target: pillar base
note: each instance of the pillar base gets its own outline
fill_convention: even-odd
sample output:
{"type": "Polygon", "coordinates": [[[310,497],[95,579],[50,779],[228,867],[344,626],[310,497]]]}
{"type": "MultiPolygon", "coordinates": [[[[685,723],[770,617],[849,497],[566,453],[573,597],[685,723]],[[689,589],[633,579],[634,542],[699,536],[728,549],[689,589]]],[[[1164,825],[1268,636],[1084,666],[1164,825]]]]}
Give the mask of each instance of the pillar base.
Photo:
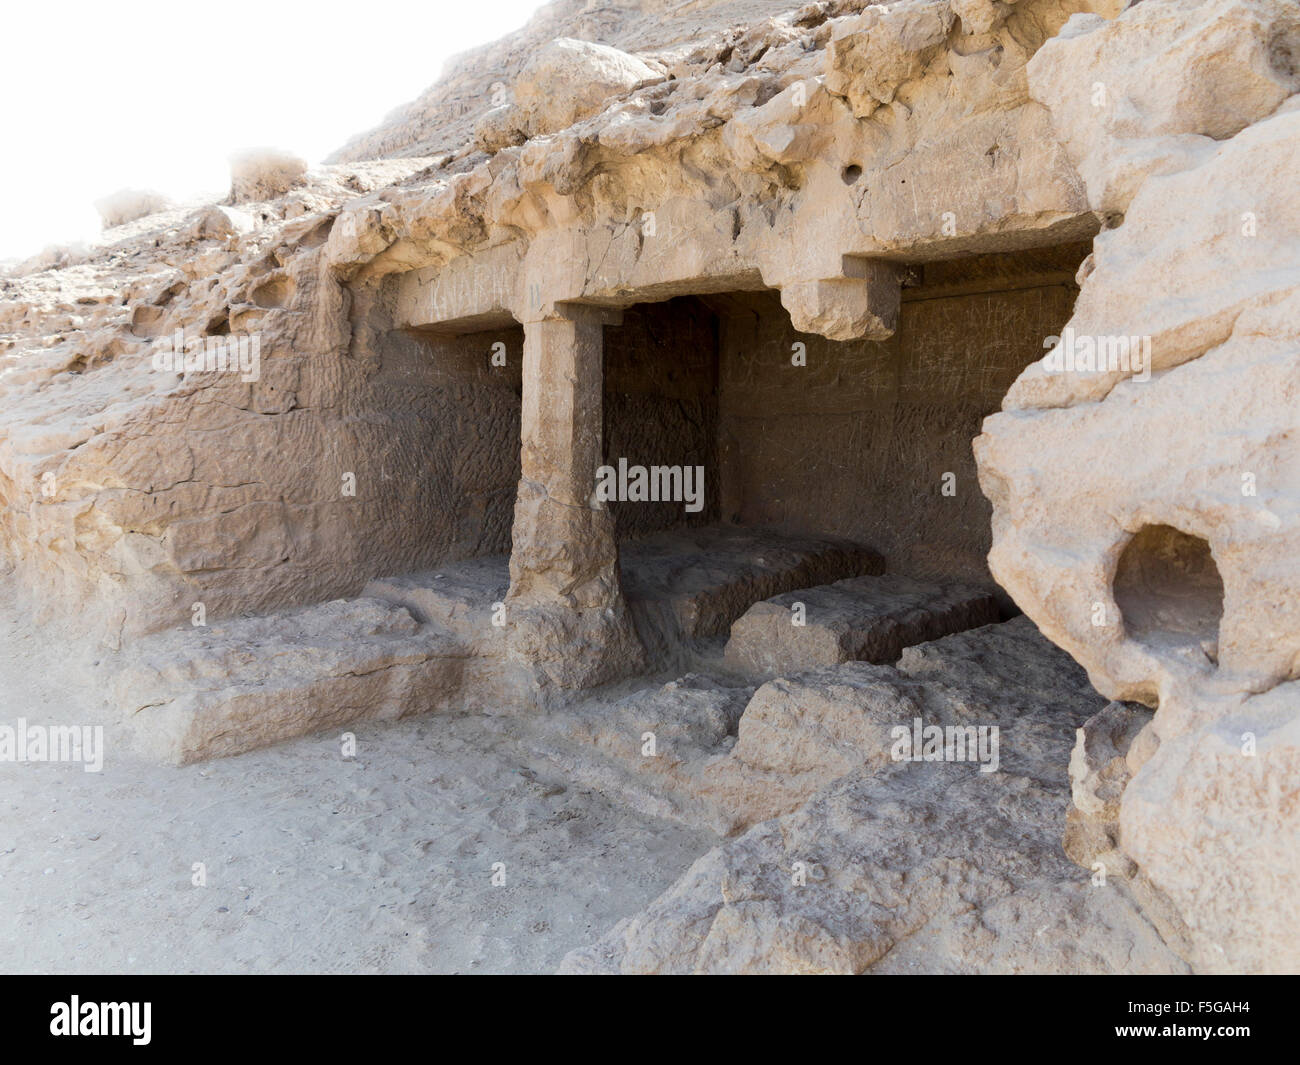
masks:
{"type": "Polygon", "coordinates": [[[645,651],[636,632],[629,612],[620,598],[613,606],[577,608],[551,603],[511,607],[508,621],[507,656],[510,660],[530,668],[539,682],[545,686],[569,690],[591,688],[643,672],[648,666],[645,651]]]}

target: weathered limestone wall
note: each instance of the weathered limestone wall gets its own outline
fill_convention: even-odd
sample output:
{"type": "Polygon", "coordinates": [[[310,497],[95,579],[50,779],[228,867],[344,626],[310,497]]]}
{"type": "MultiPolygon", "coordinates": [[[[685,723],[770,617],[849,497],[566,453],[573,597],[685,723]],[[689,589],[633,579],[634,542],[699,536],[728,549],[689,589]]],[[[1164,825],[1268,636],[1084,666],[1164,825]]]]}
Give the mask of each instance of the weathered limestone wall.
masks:
{"type": "Polygon", "coordinates": [[[383,576],[436,565],[440,562],[509,552],[514,503],[519,476],[519,436],[522,329],[515,328],[458,336],[393,331],[382,344],[382,369],[370,384],[383,399],[388,439],[381,476],[386,480],[378,501],[392,521],[405,525],[403,539],[378,550],[368,564],[369,576],[383,576]],[[494,356],[505,360],[505,366],[493,365],[494,356]]]}
{"type": "Polygon", "coordinates": [[[1007,276],[992,275],[994,267],[950,264],[932,264],[927,271],[939,279],[969,275],[966,287],[999,286],[1000,290],[945,295],[961,287],[940,282],[906,290],[898,331],[888,341],[835,341],[796,332],[776,300],[752,301],[756,314],[724,318],[721,381],[721,448],[724,518],[746,524],[769,525],[793,532],[833,534],[860,541],[884,555],[891,573],[991,581],[985,560],[990,544],[990,506],[978,487],[970,441],[1024,367],[1042,356],[1044,338],[1057,333],[1070,314],[1077,290],[1069,274],[1087,249],[1073,246],[1015,268],[1016,257],[989,257],[1007,276]],[[807,366],[792,365],[795,344],[805,345],[807,366]],[[946,473],[953,473],[951,496],[942,493],[946,473]]]}
{"type": "Polygon", "coordinates": [[[300,249],[289,270],[252,271],[238,289],[218,287],[199,302],[145,297],[155,316],[115,353],[91,359],[55,389],[63,397],[0,440],[0,551],[37,614],[71,614],[91,637],[109,642],[190,622],[195,603],[212,619],[355,595],[369,578],[430,566],[444,560],[508,551],[519,464],[520,329],[455,337],[415,336],[391,328],[382,305],[363,292],[352,295],[319,274],[315,252],[300,249]],[[164,372],[151,367],[151,342],[198,319],[212,324],[224,304],[219,328],[259,336],[258,380],[244,382],[238,372],[164,372]],[[499,341],[508,352],[504,369],[489,367],[491,346],[499,341]]]}
{"type": "Polygon", "coordinates": [[[686,525],[701,525],[717,520],[719,493],[717,449],[718,429],[718,339],[716,318],[698,301],[688,298],[628,308],[620,326],[607,326],[604,335],[604,462],[614,467],[622,457],[630,464],[705,467],[705,497],[702,511],[687,513],[681,502],[610,503],[619,539],[686,525]]]}
{"type": "MultiPolygon", "coordinates": [[[[221,209],[211,208],[163,235],[164,251],[143,240],[154,269],[131,284],[131,307],[113,296],[78,295],[90,303],[80,328],[6,380],[10,421],[0,451],[5,481],[0,516],[0,552],[15,562],[15,576],[38,614],[65,614],[110,645],[133,634],[188,623],[196,602],[212,617],[322,599],[352,590],[350,577],[366,551],[356,533],[357,501],[380,480],[375,460],[387,441],[376,413],[383,403],[367,382],[377,366],[349,355],[348,295],[321,270],[319,249],[330,222],[299,220],[264,236],[260,249],[249,237],[248,262],[240,264],[230,249],[239,235],[213,226],[213,212],[231,226],[221,209]],[[260,365],[250,381],[238,372],[158,369],[153,362],[154,344],[180,330],[189,338],[222,333],[259,339],[260,365]],[[359,494],[348,500],[341,489],[344,472],[356,474],[359,494]]],[[[64,282],[71,294],[93,287],[79,276],[64,282]]]]}
{"type": "MultiPolygon", "coordinates": [[[[705,465],[717,495],[700,517],[847,535],[883,550],[894,571],[976,577],[989,570],[1041,633],[1083,665],[1100,694],[1155,709],[1103,711],[1086,721],[1073,764],[1075,861],[1102,856],[1197,969],[1294,971],[1300,950],[1300,290],[1300,9],[1293,0],[914,0],[867,7],[835,0],[658,57],[621,56],[574,41],[552,41],[524,64],[522,37],[502,66],[512,100],[495,107],[462,78],[443,112],[405,115],[353,151],[461,145],[436,159],[335,170],[266,202],[166,214],[76,263],[61,255],[0,282],[0,561],[39,604],[120,639],[174,625],[180,643],[196,600],[214,618],[354,595],[368,578],[511,547],[508,659],[569,690],[623,677],[645,665],[619,585],[617,540],[683,521],[679,506],[606,510],[591,501],[596,468],[607,459],[705,465]],[[261,378],[151,369],[150,343],[173,332],[262,336],[261,378]],[[1059,369],[1034,361],[1067,322],[1081,338],[1150,340],[1147,366],[1059,369]],[[494,341],[507,348],[505,368],[487,362],[494,341]],[[807,367],[790,365],[795,342],[806,344],[807,367]]],[[[824,824],[863,825],[881,804],[872,790],[859,806],[808,813],[809,839],[825,840],[824,824]]],[[[340,721],[357,707],[347,648],[333,661],[340,721]]],[[[437,656],[438,691],[454,690],[465,649],[450,637],[437,656]]],[[[907,825],[907,839],[929,841],[946,879],[953,867],[949,841],[907,825]]],[[[968,840],[988,821],[987,792],[970,793],[968,840]]],[[[307,618],[338,644],[331,604],[307,618]]],[[[1042,768],[1064,772],[1056,724],[1042,768]]],[[[377,616],[411,636],[416,620],[385,608],[377,616]]],[[[779,866],[765,844],[738,861],[779,866]]],[[[789,928],[791,909],[772,903],[773,928],[789,928]]],[[[373,707],[399,705],[374,680],[373,707]]],[[[1023,819],[1052,824],[1037,800],[1023,819]]],[[[988,709],[1006,708],[1000,679],[988,709]]]]}

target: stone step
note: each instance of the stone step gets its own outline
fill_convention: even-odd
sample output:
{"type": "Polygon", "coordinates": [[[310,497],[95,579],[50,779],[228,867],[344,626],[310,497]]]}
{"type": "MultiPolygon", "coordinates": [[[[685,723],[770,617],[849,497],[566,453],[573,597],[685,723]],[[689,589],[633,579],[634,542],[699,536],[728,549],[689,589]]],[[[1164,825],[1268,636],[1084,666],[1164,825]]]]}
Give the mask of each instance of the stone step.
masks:
{"type": "Polygon", "coordinates": [[[501,704],[507,670],[500,661],[471,654],[460,637],[433,624],[422,624],[404,607],[379,598],[335,601],[267,616],[232,619],[201,627],[171,630],[139,641],[124,655],[109,685],[112,701],[134,735],[136,747],[145,755],[174,764],[237,754],[297,736],[357,723],[443,709],[488,709],[501,704]]]}
{"type": "Polygon", "coordinates": [[[840,539],[786,535],[772,530],[728,525],[713,525],[658,534],[621,545],[620,555],[623,586],[640,635],[653,659],[660,659],[689,641],[723,635],[754,603],[791,590],[842,578],[884,572],[881,556],[863,545],[840,539]]]}
{"type": "MultiPolygon", "coordinates": [[[[715,525],[656,534],[620,546],[620,565],[624,592],[651,660],[662,663],[689,642],[721,635],[754,603],[781,592],[850,576],[883,571],[883,560],[864,546],[840,539],[791,536],[764,529],[715,525]]],[[[472,654],[501,654],[508,625],[492,625],[494,606],[505,601],[509,586],[509,558],[503,555],[447,563],[439,569],[371,580],[361,594],[406,607],[418,621],[432,623],[457,635],[472,654]]]]}
{"type": "Polygon", "coordinates": [[[857,577],[819,586],[802,588],[758,602],[733,624],[723,657],[727,667],[754,676],[774,676],[853,660],[884,664],[896,663],[904,648],[999,621],[999,610],[994,591],[964,584],[942,584],[893,575],[857,577]]]}
{"type": "Polygon", "coordinates": [[[406,608],[419,622],[433,624],[459,638],[470,653],[481,655],[500,654],[504,649],[505,627],[493,624],[494,607],[505,601],[509,585],[509,560],[507,556],[497,555],[448,563],[438,569],[369,581],[362,592],[362,596],[380,599],[406,608]]]}

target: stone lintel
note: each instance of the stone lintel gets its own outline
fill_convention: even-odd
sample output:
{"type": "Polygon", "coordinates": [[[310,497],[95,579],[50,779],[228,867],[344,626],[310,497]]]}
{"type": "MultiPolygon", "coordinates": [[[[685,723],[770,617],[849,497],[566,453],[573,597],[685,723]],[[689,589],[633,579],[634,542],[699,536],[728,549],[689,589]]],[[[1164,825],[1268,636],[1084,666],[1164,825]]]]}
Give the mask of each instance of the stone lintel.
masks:
{"type": "Polygon", "coordinates": [[[568,321],[578,325],[615,326],[622,324],[624,307],[616,305],[587,303],[570,300],[543,300],[535,306],[526,308],[516,316],[526,329],[531,324],[552,321],[568,321]]]}

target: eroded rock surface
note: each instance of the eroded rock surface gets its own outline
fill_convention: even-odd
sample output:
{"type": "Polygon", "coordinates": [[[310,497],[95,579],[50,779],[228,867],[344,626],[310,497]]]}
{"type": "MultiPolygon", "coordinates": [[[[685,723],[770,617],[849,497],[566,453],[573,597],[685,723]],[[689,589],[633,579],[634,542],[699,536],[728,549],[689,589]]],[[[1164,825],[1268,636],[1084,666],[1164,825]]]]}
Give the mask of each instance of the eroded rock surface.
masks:
{"type": "Polygon", "coordinates": [[[918,723],[961,729],[954,739],[972,760],[981,755],[979,726],[985,726],[985,763],[1030,774],[1045,773],[1044,783],[1059,790],[1063,811],[1068,797],[1068,753],[1077,727],[1101,706],[1076,666],[1049,644],[1022,618],[907,649],[897,667],[850,662],[795,673],[758,685],[737,675],[699,673],[609,699],[595,699],[537,721],[538,747],[584,783],[648,812],[726,834],[800,807],[837,778],[863,766],[884,772],[896,763],[897,729],[918,723]],[[988,745],[993,725],[1002,737],[996,753],[988,745]]]}
{"type": "Polygon", "coordinates": [[[998,621],[998,602],[990,592],[959,585],[946,586],[894,576],[869,576],[808,588],[776,596],[754,605],[732,626],[725,652],[726,662],[732,668],[761,675],[772,675],[854,660],[893,664],[906,647],[998,621]]]}
{"type": "Polygon", "coordinates": [[[646,812],[729,836],[650,908],[565,964],[600,971],[1288,971],[1300,960],[1300,694],[1300,199],[1300,16],[1289,0],[947,0],[601,4],[560,0],[503,43],[454,63],[445,80],[319,168],[271,150],[235,159],[228,203],[111,203],[95,245],[48,249],[0,278],[0,565],[16,607],[96,661],[113,710],[157,756],[176,761],[240,751],[305,732],[439,708],[549,712],[519,723],[537,753],[572,778],[646,812]],[[982,618],[988,602],[923,593],[924,624],[885,636],[854,581],[839,620],[813,622],[826,665],[799,672],[761,599],[885,571],[937,582],[960,553],[963,579],[983,580],[981,537],[937,532],[982,517],[965,451],[971,425],[1006,393],[973,447],[993,517],[989,571],[1026,617],[904,647],[982,618]],[[700,500],[664,499],[643,523],[593,492],[598,465],[619,457],[707,470],[700,500]],[[918,720],[945,728],[999,728],[998,765],[894,759],[895,727],[918,720]],[[727,634],[757,676],[740,676],[715,654],[727,634]],[[827,433],[803,440],[789,418],[824,421],[827,433]],[[863,453],[887,458],[852,481],[863,453]],[[846,502],[827,486],[862,484],[846,502]]]}
{"type": "Polygon", "coordinates": [[[1044,104],[1086,183],[1091,204],[1112,217],[1084,268],[1078,305],[1053,352],[1023,374],[975,444],[982,485],[994,504],[993,574],[1046,635],[1081,662],[1102,694],[1157,708],[1120,763],[1105,751],[1109,726],[1097,721],[1079,756],[1070,850],[1085,860],[1112,851],[1111,866],[1134,867],[1188,930],[1187,952],[1199,968],[1272,972],[1294,968],[1295,847],[1279,840],[1300,838],[1295,786],[1288,781],[1300,708],[1294,681],[1300,672],[1295,560],[1300,542],[1300,331],[1300,206],[1286,177],[1300,162],[1299,27],[1296,5],[1268,0],[1144,1],[1110,23],[1079,16],[1029,63],[1029,91],[1044,104]],[[1117,357],[1118,336],[1142,352],[1138,360],[1117,357]],[[1079,75],[1095,81],[1095,102],[1070,81],[1079,75]]]}
{"type": "Polygon", "coordinates": [[[1121,879],[1097,887],[1060,852],[1068,787],[1062,767],[1075,729],[1099,704],[1079,670],[1021,619],[926,644],[906,667],[918,670],[915,677],[886,667],[852,663],[762,688],[744,712],[732,759],[761,759],[787,782],[809,772],[820,776],[798,811],[760,823],[706,855],[644,913],[621,922],[598,945],[568,955],[563,972],[751,972],[843,973],[929,971],[964,972],[1183,972],[1187,968],[1144,916],[1121,879]],[[916,714],[928,723],[1001,725],[1001,767],[985,774],[976,761],[893,761],[890,725],[909,724],[916,714]],[[1059,671],[1073,674],[1073,687],[1060,685],[1059,671]]]}

